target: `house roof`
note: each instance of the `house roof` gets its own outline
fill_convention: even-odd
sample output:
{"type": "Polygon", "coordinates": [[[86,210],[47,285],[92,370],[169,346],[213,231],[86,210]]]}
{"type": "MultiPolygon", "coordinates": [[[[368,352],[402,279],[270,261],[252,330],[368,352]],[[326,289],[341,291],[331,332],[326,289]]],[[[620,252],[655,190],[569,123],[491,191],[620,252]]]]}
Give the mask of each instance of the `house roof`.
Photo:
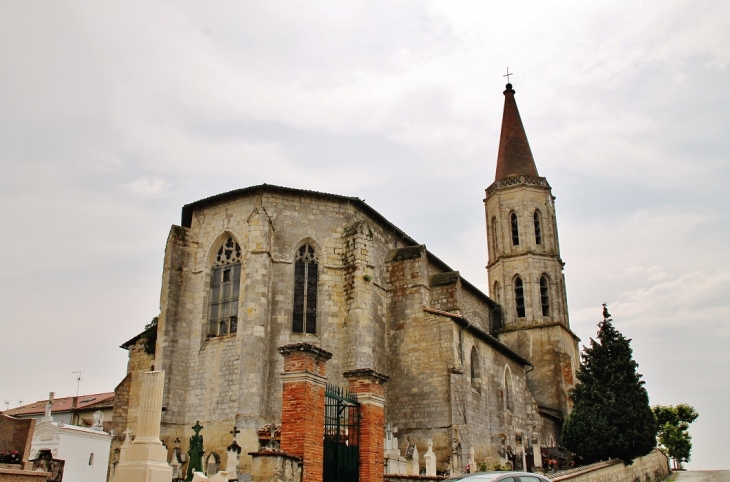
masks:
{"type": "MultiPolygon", "coordinates": [[[[58,413],[67,412],[72,410],[87,410],[107,408],[113,408],[114,392],[106,392],[104,393],[84,395],[76,397],[55,398],[53,402],[52,413],[58,413]],[[75,407],[73,407],[74,398],[78,399],[75,407]]],[[[44,414],[47,400],[41,400],[36,402],[4,411],[5,415],[16,416],[44,414]]]]}
{"type": "Polygon", "coordinates": [[[535,163],[514,97],[515,92],[512,88],[512,84],[508,83],[504,92],[505,100],[497,163],[495,181],[511,177],[520,176],[539,177],[535,163]]]}

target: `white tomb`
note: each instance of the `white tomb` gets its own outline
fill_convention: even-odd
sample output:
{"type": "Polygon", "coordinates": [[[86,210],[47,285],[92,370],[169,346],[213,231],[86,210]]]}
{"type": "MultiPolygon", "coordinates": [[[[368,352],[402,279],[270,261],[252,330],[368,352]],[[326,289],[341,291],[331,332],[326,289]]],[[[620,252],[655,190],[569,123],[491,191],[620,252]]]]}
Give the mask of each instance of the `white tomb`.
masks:
{"type": "Polygon", "coordinates": [[[385,474],[393,474],[404,475],[407,473],[406,458],[400,455],[400,451],[398,445],[398,439],[394,435],[398,431],[397,427],[393,427],[389,422],[386,427],[386,436],[384,440],[385,474]]]}

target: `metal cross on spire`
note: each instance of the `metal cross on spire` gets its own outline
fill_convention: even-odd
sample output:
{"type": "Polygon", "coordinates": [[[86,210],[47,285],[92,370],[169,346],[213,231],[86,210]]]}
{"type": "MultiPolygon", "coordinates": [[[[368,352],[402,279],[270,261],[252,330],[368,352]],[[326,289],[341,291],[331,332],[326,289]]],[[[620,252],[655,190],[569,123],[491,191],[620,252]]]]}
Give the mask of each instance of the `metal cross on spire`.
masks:
{"type": "Polygon", "coordinates": [[[507,74],[502,76],[507,78],[508,83],[510,83],[510,78],[508,78],[512,75],[514,75],[514,73],[510,73],[509,71],[509,67],[507,67],[507,74]]]}

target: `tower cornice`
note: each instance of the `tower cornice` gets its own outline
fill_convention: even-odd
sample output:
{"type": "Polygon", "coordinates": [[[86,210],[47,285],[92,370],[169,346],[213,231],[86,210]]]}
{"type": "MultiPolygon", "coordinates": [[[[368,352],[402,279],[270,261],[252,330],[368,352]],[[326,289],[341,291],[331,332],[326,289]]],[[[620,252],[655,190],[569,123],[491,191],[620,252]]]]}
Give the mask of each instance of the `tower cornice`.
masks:
{"type": "Polygon", "coordinates": [[[547,260],[553,260],[557,261],[562,269],[565,265],[565,263],[562,259],[559,254],[548,253],[538,252],[531,250],[529,250],[524,252],[515,254],[505,254],[501,255],[494,261],[486,266],[487,269],[489,269],[508,259],[525,258],[541,258],[547,260]]]}
{"type": "Polygon", "coordinates": [[[524,185],[534,187],[541,187],[551,191],[551,188],[546,178],[542,177],[536,177],[521,175],[497,180],[486,189],[486,197],[488,198],[495,192],[499,190],[524,185]]]}

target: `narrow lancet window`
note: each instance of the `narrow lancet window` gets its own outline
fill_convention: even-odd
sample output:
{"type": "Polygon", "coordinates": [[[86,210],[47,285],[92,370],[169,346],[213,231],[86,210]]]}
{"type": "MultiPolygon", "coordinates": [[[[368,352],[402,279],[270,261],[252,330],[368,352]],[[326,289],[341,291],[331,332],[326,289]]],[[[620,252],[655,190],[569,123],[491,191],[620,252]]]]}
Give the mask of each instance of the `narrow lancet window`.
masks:
{"type": "Polygon", "coordinates": [[[540,295],[542,311],[542,315],[546,317],[551,315],[550,314],[549,286],[548,280],[545,275],[540,278],[540,295]]]}
{"type": "Polygon", "coordinates": [[[520,318],[525,317],[525,308],[524,291],[523,282],[520,277],[516,277],[514,281],[515,304],[516,308],[517,317],[520,318]]]}
{"type": "Polygon", "coordinates": [[[517,215],[513,212],[510,217],[512,239],[513,245],[519,245],[519,237],[518,224],[517,215]]]}
{"type": "Polygon", "coordinates": [[[509,370],[505,370],[504,381],[504,402],[505,406],[508,410],[513,411],[514,409],[514,403],[513,399],[514,397],[511,376],[509,370]]]}
{"type": "Polygon", "coordinates": [[[534,220],[535,241],[537,245],[541,245],[542,243],[541,226],[541,221],[540,214],[536,211],[533,216],[534,220]]]}
{"type": "Polygon", "coordinates": [[[472,387],[480,391],[481,389],[481,378],[478,353],[476,347],[472,347],[470,356],[471,374],[471,381],[472,387]]]}
{"type": "Polygon", "coordinates": [[[318,287],[318,264],[315,249],[308,244],[305,244],[298,249],[295,258],[294,303],[292,332],[304,332],[312,334],[316,334],[317,289],[318,287]]]}
{"type": "Polygon", "coordinates": [[[498,257],[498,253],[497,253],[499,246],[498,240],[497,223],[496,217],[493,217],[491,221],[491,229],[492,251],[492,259],[496,259],[498,257]]]}
{"type": "Polygon", "coordinates": [[[239,295],[240,291],[241,263],[242,256],[241,249],[236,241],[229,237],[220,248],[217,253],[211,275],[209,311],[209,320],[208,337],[222,336],[237,333],[239,295]]]}

